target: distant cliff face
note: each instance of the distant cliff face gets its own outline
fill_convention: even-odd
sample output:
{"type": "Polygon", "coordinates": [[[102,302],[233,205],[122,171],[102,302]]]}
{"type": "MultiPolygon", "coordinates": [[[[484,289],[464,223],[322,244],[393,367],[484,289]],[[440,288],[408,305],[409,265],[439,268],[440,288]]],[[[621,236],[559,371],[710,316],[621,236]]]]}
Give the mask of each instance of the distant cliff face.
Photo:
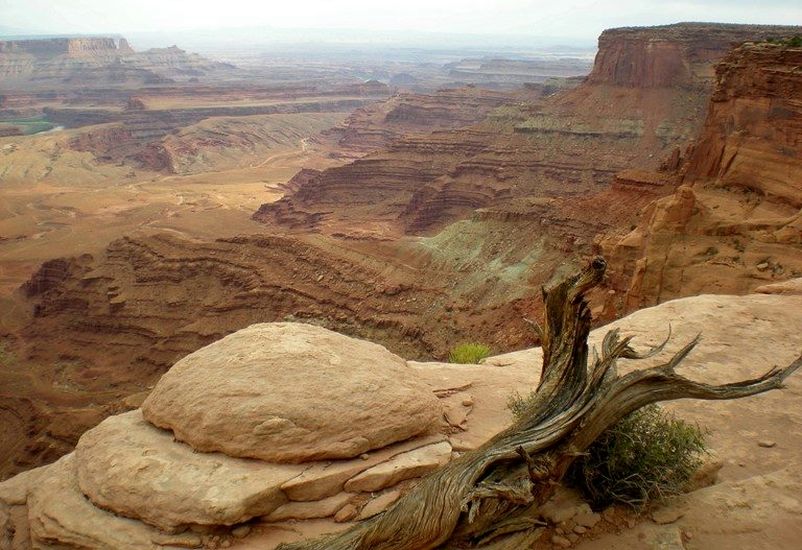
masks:
{"type": "Polygon", "coordinates": [[[605,30],[599,38],[599,48],[593,70],[587,80],[592,83],[632,87],[667,87],[697,84],[713,80],[715,63],[735,46],[746,41],[786,37],[800,33],[800,27],[685,23],[672,25],[651,27],[632,27],[605,30]]]}
{"type": "Polygon", "coordinates": [[[627,299],[618,305],[620,313],[679,297],[708,292],[742,294],[766,283],[802,275],[802,107],[797,99],[802,96],[802,49],[765,44],[742,44],[717,67],[717,84],[701,134],[677,177],[684,182],[674,194],[656,201],[643,212],[640,224],[626,236],[602,239],[602,248],[611,261],[611,280],[627,299]]]}
{"type": "Polygon", "coordinates": [[[233,67],[223,63],[214,62],[195,54],[188,53],[175,46],[136,53],[125,38],[97,37],[66,37],[20,40],[0,41],[0,87],[6,90],[28,92],[35,90],[60,90],[98,86],[105,88],[118,88],[155,85],[187,80],[212,74],[229,74],[233,67]]]}
{"type": "Polygon", "coordinates": [[[130,47],[125,39],[118,40],[107,37],[82,37],[80,38],[63,38],[41,39],[0,41],[0,53],[31,54],[37,56],[69,55],[76,56],[88,54],[133,53],[130,47]]]}

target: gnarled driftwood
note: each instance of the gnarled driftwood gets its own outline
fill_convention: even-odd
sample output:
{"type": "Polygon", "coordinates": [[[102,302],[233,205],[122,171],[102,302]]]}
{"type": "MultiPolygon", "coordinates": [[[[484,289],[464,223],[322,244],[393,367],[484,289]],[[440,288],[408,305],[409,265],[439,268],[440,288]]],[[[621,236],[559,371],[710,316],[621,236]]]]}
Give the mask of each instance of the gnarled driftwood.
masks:
{"type": "Polygon", "coordinates": [[[595,258],[585,269],[544,292],[545,322],[541,330],[543,361],[541,381],[522,418],[476,450],[467,453],[425,478],[383,513],[360,523],[345,532],[314,540],[282,545],[280,550],[425,550],[439,547],[468,548],[491,546],[496,549],[528,547],[537,537],[540,524],[538,509],[553,493],[555,485],[563,478],[572,462],[606,430],[634,410],[654,402],[684,398],[713,399],[735,399],[782,387],[783,381],[802,364],[802,356],[785,368],[774,368],[759,378],[718,386],[692,381],[674,372],[677,366],[697,344],[698,337],[685,346],[663,365],[618,376],[615,367],[618,358],[643,358],[659,352],[666,342],[642,355],[630,348],[630,338],[621,338],[617,330],[610,331],[603,340],[601,355],[589,363],[587,339],[592,321],[585,294],[602,280],[606,264],[602,258],[595,258]]]}

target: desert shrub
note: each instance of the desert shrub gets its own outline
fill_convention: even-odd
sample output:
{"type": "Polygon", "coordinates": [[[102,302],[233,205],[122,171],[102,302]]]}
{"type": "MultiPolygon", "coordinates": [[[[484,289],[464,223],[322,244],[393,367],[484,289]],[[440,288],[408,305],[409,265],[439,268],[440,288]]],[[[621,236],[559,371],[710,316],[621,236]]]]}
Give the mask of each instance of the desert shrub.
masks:
{"type": "Polygon", "coordinates": [[[569,473],[568,480],[580,488],[595,507],[601,507],[617,502],[640,508],[649,503],[680,493],[702,462],[703,455],[706,451],[705,432],[699,426],[677,419],[656,405],[650,405],[632,413],[601,435],[588,450],[587,455],[577,460],[569,473]]]}
{"type": "Polygon", "coordinates": [[[524,416],[525,412],[534,399],[535,393],[534,391],[524,397],[516,391],[507,399],[507,407],[513,414],[518,421],[524,416]]]}
{"type": "Polygon", "coordinates": [[[451,363],[476,364],[491,354],[491,348],[486,345],[479,343],[462,343],[452,348],[449,353],[448,361],[451,363]]]}

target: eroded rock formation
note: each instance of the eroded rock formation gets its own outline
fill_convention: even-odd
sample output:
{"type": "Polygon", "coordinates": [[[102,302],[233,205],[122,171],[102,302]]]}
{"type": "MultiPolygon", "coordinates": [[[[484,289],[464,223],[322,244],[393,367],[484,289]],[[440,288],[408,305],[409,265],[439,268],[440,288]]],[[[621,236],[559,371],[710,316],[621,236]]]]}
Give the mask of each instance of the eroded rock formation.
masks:
{"type": "Polygon", "coordinates": [[[707,292],[744,293],[769,282],[802,275],[802,185],[802,111],[796,99],[802,94],[802,49],[764,43],[743,45],[732,52],[717,68],[717,85],[705,123],[698,139],[676,177],[682,184],[673,194],[649,205],[642,214],[640,223],[628,234],[600,238],[601,247],[612,259],[613,285],[621,297],[616,306],[621,311],[628,311],[677,297],[707,292]]]}
{"type": "Polygon", "coordinates": [[[734,47],[746,40],[761,41],[771,38],[786,38],[799,32],[798,27],[696,23],[679,23],[665,26],[606,29],[599,38],[599,51],[592,71],[588,78],[588,82],[634,87],[671,87],[698,84],[713,80],[716,64],[734,47]]]}
{"type": "Polygon", "coordinates": [[[309,178],[280,201],[262,206],[254,218],[269,225],[314,232],[363,235],[431,234],[451,222],[468,216],[477,208],[490,207],[501,209],[528,197],[578,197],[606,190],[617,172],[630,168],[655,170],[673,155],[686,148],[700,127],[712,85],[712,68],[734,43],[765,37],[787,35],[796,29],[752,26],[679,24],[671,26],[608,31],[601,37],[594,72],[576,89],[544,98],[522,96],[492,111],[486,120],[469,128],[418,135],[408,135],[391,143],[387,148],[342,167],[330,169],[309,178]]]}

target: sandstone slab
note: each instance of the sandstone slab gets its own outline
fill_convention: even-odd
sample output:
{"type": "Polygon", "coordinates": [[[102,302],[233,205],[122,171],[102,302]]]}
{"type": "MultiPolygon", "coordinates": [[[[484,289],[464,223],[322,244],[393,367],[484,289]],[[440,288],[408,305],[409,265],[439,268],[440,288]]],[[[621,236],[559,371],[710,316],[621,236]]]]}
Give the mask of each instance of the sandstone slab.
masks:
{"type": "Polygon", "coordinates": [[[347,493],[340,493],[319,501],[301,502],[289,502],[281,506],[268,515],[264,520],[270,522],[276,522],[290,520],[303,520],[323,518],[333,516],[342,508],[347,505],[354,495],[347,493]]]}
{"type": "Polygon", "coordinates": [[[401,495],[400,491],[396,489],[385,492],[370,501],[362,508],[356,520],[363,520],[374,516],[384,511],[392,505],[401,495]]]}
{"type": "Polygon", "coordinates": [[[469,400],[470,415],[466,409],[464,417],[459,419],[459,428],[454,428],[449,440],[455,451],[473,450],[510,425],[513,418],[506,402],[514,391],[527,392],[534,389],[539,379],[540,356],[536,353],[526,360],[500,366],[493,364],[467,365],[429,362],[425,363],[410,361],[409,363],[429,385],[443,404],[444,409],[452,411],[465,409],[464,401],[469,400]]]}
{"type": "Polygon", "coordinates": [[[188,525],[230,525],[268,514],[288,500],[279,487],[304,469],[300,465],[270,464],[256,460],[229,457],[220,453],[198,453],[186,444],[174,441],[171,433],[153,426],[143,419],[141,411],[137,410],[109,418],[82,436],[75,451],[78,480],[82,490],[96,505],[124,516],[136,518],[165,530],[172,530],[188,525]]]}
{"type": "Polygon", "coordinates": [[[72,548],[132,550],[158,549],[168,546],[197,547],[201,545],[201,537],[190,533],[174,535],[167,535],[139,521],[123,518],[94,506],[83,494],[78,485],[74,454],[69,454],[49,467],[29,496],[28,507],[31,541],[34,548],[72,548]]]}
{"type": "Polygon", "coordinates": [[[144,417],[157,426],[173,430],[177,438],[202,451],[221,451],[232,456],[252,457],[277,462],[298,462],[331,458],[348,458],[423,433],[441,418],[440,406],[428,387],[404,361],[379,345],[345,336],[319,327],[296,323],[271,323],[253,325],[228,336],[180,360],[163,377],[143,404],[144,417]]]}
{"type": "Polygon", "coordinates": [[[18,505],[24,505],[27,501],[28,495],[33,487],[37,484],[42,475],[46,472],[48,466],[44,466],[23,472],[7,480],[0,483],[0,502],[9,506],[18,505]]]}
{"type": "Polygon", "coordinates": [[[441,442],[398,455],[387,461],[365,471],[348,481],[345,485],[345,489],[350,492],[375,492],[394,485],[400,482],[412,478],[421,477],[447,463],[451,459],[452,446],[447,442],[441,442]]]}
{"type": "Polygon", "coordinates": [[[349,460],[320,462],[312,464],[301,474],[282,485],[282,489],[292,501],[317,501],[336,494],[344,490],[344,484],[349,480],[362,472],[387,460],[399,454],[442,441],[446,438],[442,435],[428,435],[392,445],[369,453],[367,459],[358,458],[349,460]]]}
{"type": "Polygon", "coordinates": [[[769,294],[792,295],[802,295],[802,278],[797,278],[784,281],[760,286],[755,289],[755,293],[769,294]]]}

